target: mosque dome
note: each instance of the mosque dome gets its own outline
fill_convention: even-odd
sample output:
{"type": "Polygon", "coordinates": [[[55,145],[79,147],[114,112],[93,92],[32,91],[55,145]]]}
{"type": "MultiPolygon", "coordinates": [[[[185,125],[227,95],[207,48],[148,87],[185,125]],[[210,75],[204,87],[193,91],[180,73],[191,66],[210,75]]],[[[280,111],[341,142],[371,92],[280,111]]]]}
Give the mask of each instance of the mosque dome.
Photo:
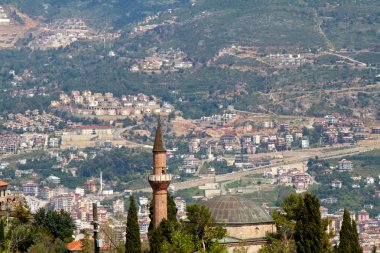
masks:
{"type": "Polygon", "coordinates": [[[232,225],[245,224],[275,223],[274,222],[273,218],[265,212],[262,208],[252,201],[235,195],[225,195],[221,196],[215,197],[205,202],[205,204],[209,209],[212,215],[218,224],[232,225]]]}

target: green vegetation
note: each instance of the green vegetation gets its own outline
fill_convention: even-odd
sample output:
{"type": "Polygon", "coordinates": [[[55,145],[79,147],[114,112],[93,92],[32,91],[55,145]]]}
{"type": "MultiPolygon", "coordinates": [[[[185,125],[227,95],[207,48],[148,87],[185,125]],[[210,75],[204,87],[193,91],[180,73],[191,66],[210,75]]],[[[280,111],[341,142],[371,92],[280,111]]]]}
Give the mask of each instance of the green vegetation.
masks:
{"type": "MultiPolygon", "coordinates": [[[[377,169],[380,165],[380,149],[376,149],[378,150],[375,150],[355,155],[344,157],[344,158],[353,162],[353,166],[354,170],[353,169],[352,174],[356,175],[360,175],[363,177],[370,176],[377,177],[379,173],[377,169]]],[[[340,159],[332,159],[334,160],[329,160],[329,163],[336,165],[340,159]]]]}
{"type": "Polygon", "coordinates": [[[294,252],[300,253],[309,253],[320,252],[322,253],[333,252],[329,240],[333,236],[326,232],[328,224],[328,220],[322,220],[319,208],[320,207],[318,197],[307,192],[305,195],[298,195],[292,194],[286,197],[281,204],[281,209],[274,211],[272,215],[276,223],[277,229],[276,233],[268,235],[268,244],[260,250],[260,253],[294,252]]]}
{"type": "MultiPolygon", "coordinates": [[[[51,168],[58,163],[53,160],[45,153],[37,156],[33,158],[28,159],[26,164],[18,164],[16,168],[20,170],[32,170],[37,174],[40,179],[44,180],[48,177],[53,174],[61,179],[61,182],[66,186],[70,188],[74,188],[77,186],[81,185],[85,182],[85,178],[73,177],[70,173],[66,173],[59,169],[55,169],[51,168]]],[[[18,180],[15,176],[13,171],[12,175],[10,175],[10,180],[18,180]]]]}
{"type": "Polygon", "coordinates": [[[315,9],[322,22],[321,28],[325,33],[335,47],[336,48],[359,49],[368,48],[372,48],[376,45],[378,38],[377,39],[375,30],[379,28],[378,15],[377,15],[380,5],[378,1],[367,0],[359,2],[351,1],[339,1],[333,0],[323,1],[305,0],[309,5],[315,9]]]}
{"type": "Polygon", "coordinates": [[[81,164],[78,170],[78,176],[83,177],[99,176],[101,169],[103,172],[103,177],[107,180],[114,180],[118,179],[120,181],[127,182],[131,180],[139,178],[145,175],[150,170],[151,164],[151,160],[144,158],[151,156],[145,150],[137,149],[119,148],[115,148],[110,151],[103,151],[97,152],[96,157],[93,159],[87,160],[81,164]]]}
{"type": "Polygon", "coordinates": [[[74,227],[74,223],[70,216],[70,214],[63,211],[59,212],[47,211],[43,209],[40,209],[35,216],[32,223],[32,216],[28,210],[24,207],[18,205],[12,215],[14,217],[8,221],[5,230],[5,238],[4,242],[1,246],[1,250],[5,252],[67,252],[66,243],[73,240],[72,236],[74,227]]]}
{"type": "Polygon", "coordinates": [[[193,196],[202,196],[204,192],[197,187],[192,187],[194,188],[189,188],[181,190],[176,191],[176,196],[180,196],[181,197],[188,203],[194,203],[195,199],[194,201],[193,196]]]}
{"type": "Polygon", "coordinates": [[[314,195],[307,193],[301,199],[298,203],[297,209],[297,213],[298,217],[296,221],[294,237],[296,246],[297,253],[320,253],[331,252],[331,247],[329,243],[329,237],[326,233],[328,222],[324,221],[321,219],[319,199],[314,195]]]}
{"type": "MultiPolygon", "coordinates": [[[[21,48],[16,50],[0,50],[0,57],[4,63],[0,68],[0,82],[3,95],[0,100],[0,108],[4,111],[18,112],[25,109],[46,108],[50,99],[55,99],[56,95],[20,99],[7,96],[10,90],[46,86],[48,95],[62,90],[67,92],[76,89],[81,90],[90,89],[96,92],[112,92],[116,95],[142,92],[160,97],[164,100],[174,103],[189,119],[220,112],[220,106],[226,108],[230,103],[243,110],[259,111],[262,106],[275,113],[293,114],[296,110],[314,115],[336,112],[352,114],[349,101],[339,101],[332,106],[327,99],[316,99],[309,110],[304,110],[295,95],[286,93],[281,94],[281,104],[271,100],[268,92],[285,87],[293,86],[316,92],[332,88],[337,89],[359,78],[362,84],[372,83],[376,74],[375,70],[352,68],[348,66],[332,67],[323,65],[334,63],[339,59],[333,56],[322,56],[317,59],[316,64],[307,64],[298,69],[275,70],[268,67],[268,77],[253,71],[242,72],[235,70],[206,66],[206,62],[212,58],[222,48],[229,47],[233,44],[259,47],[259,52],[265,54],[268,47],[283,53],[316,51],[329,48],[368,49],[368,53],[358,53],[359,59],[372,64],[377,63],[376,58],[376,33],[378,28],[377,15],[380,6],[376,1],[366,0],[356,3],[349,1],[338,4],[332,0],[323,2],[282,0],[252,1],[239,0],[232,2],[215,0],[199,1],[192,7],[185,0],[171,1],[164,0],[156,1],[142,0],[135,3],[118,0],[110,2],[89,0],[81,1],[66,0],[57,2],[53,0],[32,0],[27,2],[18,0],[1,0],[1,4],[11,3],[33,17],[42,16],[48,20],[67,17],[83,17],[93,25],[107,29],[122,29],[122,36],[117,41],[108,43],[106,51],[102,42],[77,42],[66,48],[42,51],[21,48]],[[195,69],[170,73],[154,74],[131,73],[129,69],[136,59],[147,56],[147,50],[153,46],[164,49],[171,47],[181,48],[195,64],[195,69]],[[172,13],[162,12],[159,21],[178,16],[177,24],[165,24],[140,36],[132,37],[128,35],[133,23],[152,13],[170,8],[172,13]],[[19,76],[27,70],[32,76],[13,86],[12,69],[19,76]],[[246,93],[232,95],[237,89],[237,84],[246,84],[246,93]],[[108,49],[117,52],[117,57],[107,57],[108,49]],[[319,29],[320,24],[327,37],[319,29]]],[[[262,65],[252,59],[235,59],[235,57],[224,57],[219,63],[253,66],[262,65]]],[[[380,109],[379,100],[375,95],[365,99],[371,108],[380,109]]],[[[356,52],[349,52],[350,56],[356,57],[356,52]]],[[[358,103],[357,106],[367,108],[364,104],[358,103]]]]}
{"type": "Polygon", "coordinates": [[[126,231],[126,242],[125,244],[126,252],[135,253],[141,253],[141,248],[140,233],[137,214],[138,211],[136,205],[133,194],[130,198],[130,204],[128,212],[127,224],[126,231]]]}
{"type": "Polygon", "coordinates": [[[165,10],[169,8],[175,8],[184,5],[185,1],[180,0],[176,1],[161,0],[155,1],[143,0],[134,2],[119,0],[110,2],[105,0],[98,1],[94,0],[77,1],[73,0],[64,0],[60,1],[52,0],[31,0],[27,1],[19,0],[1,0],[0,4],[11,4],[16,6],[23,12],[34,18],[43,17],[49,20],[58,18],[83,17],[89,20],[91,24],[102,29],[107,28],[119,29],[131,23],[144,18],[147,14],[151,14],[156,12],[165,10]]]}
{"type": "Polygon", "coordinates": [[[349,172],[338,172],[334,169],[331,174],[325,172],[325,170],[330,168],[330,166],[336,166],[341,159],[332,159],[327,161],[316,158],[317,159],[310,159],[308,163],[308,172],[315,177],[316,181],[321,184],[312,187],[310,191],[318,195],[320,199],[334,197],[339,201],[335,204],[325,204],[332,211],[336,211],[343,206],[351,210],[359,210],[363,209],[364,205],[373,205],[373,209],[368,209],[369,215],[377,215],[380,210],[380,207],[374,204],[378,202],[374,196],[374,191],[380,189],[376,179],[378,175],[378,171],[377,170],[380,163],[378,158],[380,150],[375,150],[357,155],[343,157],[346,159],[353,162],[353,171],[349,172]],[[333,189],[331,186],[331,182],[336,179],[342,182],[342,189],[333,189]],[[364,182],[366,178],[371,176],[375,178],[375,185],[368,185],[364,182]],[[359,181],[354,181],[351,177],[360,175],[362,179],[359,181]],[[352,185],[357,184],[360,188],[353,189],[352,185]]]}
{"type": "Polygon", "coordinates": [[[17,22],[17,23],[22,25],[25,24],[25,21],[20,17],[16,11],[12,11],[10,15],[11,18],[17,22]]]}
{"type": "Polygon", "coordinates": [[[216,175],[230,173],[238,170],[235,165],[229,166],[228,166],[226,161],[222,161],[218,162],[219,161],[215,161],[211,162],[205,162],[203,166],[205,168],[207,168],[211,167],[215,168],[215,173],[216,175]]]}
{"type": "Polygon", "coordinates": [[[75,225],[69,213],[64,211],[57,212],[43,209],[39,209],[34,216],[34,224],[35,226],[45,230],[51,234],[54,238],[58,238],[63,241],[70,240],[74,229],[75,225]]]}
{"type": "Polygon", "coordinates": [[[225,248],[219,244],[218,240],[223,238],[226,234],[226,230],[220,226],[215,224],[215,220],[211,216],[209,209],[205,206],[192,205],[188,206],[187,210],[188,220],[186,221],[181,220],[179,223],[176,217],[177,209],[172,196],[168,195],[168,219],[162,220],[158,227],[154,228],[153,225],[153,213],[154,211],[152,201],[149,209],[151,221],[148,234],[149,240],[150,252],[153,253],[180,252],[178,253],[204,252],[225,252],[225,248]]]}

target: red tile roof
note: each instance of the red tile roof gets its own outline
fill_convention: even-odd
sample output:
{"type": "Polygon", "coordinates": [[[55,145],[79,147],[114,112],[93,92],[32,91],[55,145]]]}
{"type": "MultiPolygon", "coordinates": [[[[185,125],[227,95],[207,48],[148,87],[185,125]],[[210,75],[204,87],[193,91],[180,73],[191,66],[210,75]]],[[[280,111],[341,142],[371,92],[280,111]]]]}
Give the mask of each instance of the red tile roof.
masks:
{"type": "MultiPolygon", "coordinates": [[[[67,244],[67,249],[70,251],[82,251],[83,247],[83,244],[81,240],[77,240],[79,241],[74,241],[67,244]]],[[[101,250],[105,250],[109,249],[108,245],[103,241],[103,244],[101,250]]]]}
{"type": "Polygon", "coordinates": [[[9,183],[2,181],[0,181],[0,187],[4,186],[8,186],[9,184],[9,183]]]}
{"type": "Polygon", "coordinates": [[[74,241],[70,243],[67,244],[67,249],[70,251],[81,251],[83,247],[83,245],[81,241],[80,240],[78,241],[74,241]]]}

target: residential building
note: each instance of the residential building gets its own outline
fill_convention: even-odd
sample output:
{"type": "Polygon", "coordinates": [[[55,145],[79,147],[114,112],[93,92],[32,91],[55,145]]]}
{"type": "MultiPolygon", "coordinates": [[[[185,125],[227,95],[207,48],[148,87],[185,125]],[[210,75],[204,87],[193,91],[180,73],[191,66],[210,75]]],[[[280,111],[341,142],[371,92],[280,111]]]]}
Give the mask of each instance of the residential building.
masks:
{"type": "Polygon", "coordinates": [[[341,171],[352,171],[353,169],[353,164],[352,162],[345,159],[342,159],[338,164],[338,170],[341,171]]]}

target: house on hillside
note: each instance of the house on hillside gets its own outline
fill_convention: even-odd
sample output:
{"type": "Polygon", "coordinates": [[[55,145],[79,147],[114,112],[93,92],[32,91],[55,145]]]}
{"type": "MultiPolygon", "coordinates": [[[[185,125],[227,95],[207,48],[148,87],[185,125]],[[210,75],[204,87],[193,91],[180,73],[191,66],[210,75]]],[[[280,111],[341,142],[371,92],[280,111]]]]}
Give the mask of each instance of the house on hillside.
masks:
{"type": "Polygon", "coordinates": [[[347,171],[352,171],[353,169],[353,164],[352,162],[345,159],[342,159],[338,164],[338,171],[342,171],[340,172],[347,171]]]}
{"type": "Polygon", "coordinates": [[[335,189],[341,189],[342,187],[342,182],[339,180],[333,180],[331,184],[331,187],[335,189]]]}

